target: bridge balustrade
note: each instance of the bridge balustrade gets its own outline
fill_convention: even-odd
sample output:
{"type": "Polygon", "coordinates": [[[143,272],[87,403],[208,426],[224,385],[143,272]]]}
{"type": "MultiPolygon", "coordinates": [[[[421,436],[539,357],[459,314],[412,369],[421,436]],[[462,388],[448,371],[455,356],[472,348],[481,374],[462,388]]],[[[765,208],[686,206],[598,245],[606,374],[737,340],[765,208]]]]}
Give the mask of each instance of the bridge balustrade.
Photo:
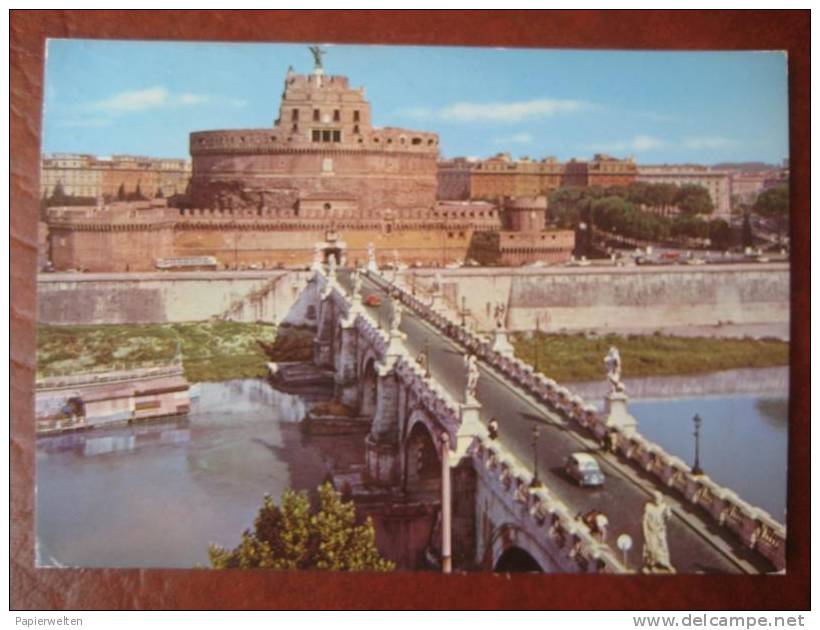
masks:
{"type": "Polygon", "coordinates": [[[568,572],[622,573],[627,571],[610,548],[596,540],[586,528],[580,526],[571,515],[567,507],[544,488],[531,488],[531,474],[512,455],[484,436],[475,436],[468,450],[478,475],[494,494],[518,520],[521,528],[537,541],[543,554],[542,565],[556,564],[568,572]]]}
{"type": "Polygon", "coordinates": [[[412,307],[425,319],[448,336],[465,345],[463,339],[470,339],[472,346],[481,349],[484,360],[514,383],[532,392],[539,401],[551,406],[590,431],[600,440],[608,434],[612,435],[616,451],[629,461],[647,471],[661,483],[680,492],[687,501],[706,510],[715,522],[731,531],[742,541],[769,559],[778,570],[785,568],[785,527],[764,511],[750,506],[738,498],[727,499],[736,509],[731,519],[718,520],[720,513],[709,509],[712,504],[712,493],[705,494],[701,491],[708,488],[721,488],[706,476],[692,475],[691,469],[678,458],[672,456],[659,446],[648,442],[641,434],[633,433],[628,437],[617,427],[607,427],[601,415],[584,408],[584,404],[574,404],[570,392],[550,379],[542,381],[543,387],[533,383],[529,378],[530,373],[520,359],[503,356],[488,348],[486,340],[471,332],[460,327],[460,323],[443,312],[434,310],[421,303],[402,288],[392,284],[375,273],[367,272],[368,277],[381,287],[395,289],[399,300],[412,307]],[[758,521],[766,523],[758,526],[758,521]]]}

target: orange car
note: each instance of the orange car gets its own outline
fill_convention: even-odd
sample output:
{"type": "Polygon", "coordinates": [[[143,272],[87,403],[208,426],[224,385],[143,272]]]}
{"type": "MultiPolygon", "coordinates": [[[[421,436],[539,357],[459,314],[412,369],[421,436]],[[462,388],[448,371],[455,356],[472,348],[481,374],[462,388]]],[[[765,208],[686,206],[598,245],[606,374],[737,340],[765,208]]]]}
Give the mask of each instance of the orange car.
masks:
{"type": "Polygon", "coordinates": [[[381,305],[381,297],[376,294],[370,294],[365,297],[364,303],[366,306],[377,307],[381,305]]]}

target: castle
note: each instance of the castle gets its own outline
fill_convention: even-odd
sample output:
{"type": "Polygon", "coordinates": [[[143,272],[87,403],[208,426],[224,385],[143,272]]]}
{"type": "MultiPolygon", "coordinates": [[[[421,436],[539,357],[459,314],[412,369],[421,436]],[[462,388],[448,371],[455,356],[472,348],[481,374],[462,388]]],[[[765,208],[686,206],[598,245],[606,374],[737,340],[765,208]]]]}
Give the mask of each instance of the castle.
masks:
{"type": "MultiPolygon", "coordinates": [[[[131,271],[208,266],[231,269],[297,266],[309,263],[317,247],[355,264],[364,262],[371,242],[381,262],[442,266],[469,258],[475,235],[522,229],[503,217],[503,208],[489,202],[464,200],[437,201],[439,141],[436,133],[389,127],[375,129],[363,88],[350,88],[347,77],[324,74],[321,49],[312,47],[316,67],[309,76],[287,71],[278,118],[270,128],[203,131],[190,133],[191,177],[189,192],[168,204],[165,200],[106,204],[100,199],[94,207],[51,208],[48,217],[49,240],[48,258],[54,270],[131,271]]],[[[524,248],[514,255],[516,265],[531,260],[558,262],[568,259],[574,243],[571,232],[555,234],[547,241],[542,219],[524,248]]]]}

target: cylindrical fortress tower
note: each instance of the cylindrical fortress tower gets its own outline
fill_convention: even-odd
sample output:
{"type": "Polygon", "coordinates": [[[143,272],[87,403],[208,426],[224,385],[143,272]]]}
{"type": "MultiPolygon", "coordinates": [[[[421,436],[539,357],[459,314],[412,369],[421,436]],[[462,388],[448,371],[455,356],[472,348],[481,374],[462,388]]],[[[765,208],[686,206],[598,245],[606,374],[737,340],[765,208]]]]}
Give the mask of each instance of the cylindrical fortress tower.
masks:
{"type": "Polygon", "coordinates": [[[539,232],[545,229],[546,221],[546,212],[548,204],[547,196],[528,197],[506,198],[503,203],[505,218],[504,222],[506,229],[523,232],[530,231],[539,232]]]}
{"type": "Polygon", "coordinates": [[[263,208],[292,208],[298,214],[300,200],[318,194],[327,199],[323,208],[333,217],[334,194],[344,199],[349,212],[351,198],[360,218],[378,218],[388,209],[396,216],[430,210],[435,203],[438,148],[438,134],[395,128],[372,128],[369,102],[365,101],[363,88],[350,89],[347,77],[325,75],[318,58],[312,75],[299,75],[288,69],[278,118],[271,128],[204,131],[190,133],[190,152],[192,157],[191,204],[196,207],[263,208]]]}

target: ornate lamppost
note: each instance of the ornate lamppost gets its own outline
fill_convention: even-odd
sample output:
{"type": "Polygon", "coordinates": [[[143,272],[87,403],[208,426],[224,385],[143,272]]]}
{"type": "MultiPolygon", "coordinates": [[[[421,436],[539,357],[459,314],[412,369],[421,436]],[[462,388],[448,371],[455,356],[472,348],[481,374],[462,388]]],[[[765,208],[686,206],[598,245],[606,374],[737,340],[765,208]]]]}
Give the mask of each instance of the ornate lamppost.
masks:
{"type": "Polygon", "coordinates": [[[699,449],[700,429],[702,421],[701,417],[697,414],[693,417],[694,429],[695,447],[694,464],[691,470],[693,475],[702,475],[703,471],[700,466],[699,457],[699,449]]]}

